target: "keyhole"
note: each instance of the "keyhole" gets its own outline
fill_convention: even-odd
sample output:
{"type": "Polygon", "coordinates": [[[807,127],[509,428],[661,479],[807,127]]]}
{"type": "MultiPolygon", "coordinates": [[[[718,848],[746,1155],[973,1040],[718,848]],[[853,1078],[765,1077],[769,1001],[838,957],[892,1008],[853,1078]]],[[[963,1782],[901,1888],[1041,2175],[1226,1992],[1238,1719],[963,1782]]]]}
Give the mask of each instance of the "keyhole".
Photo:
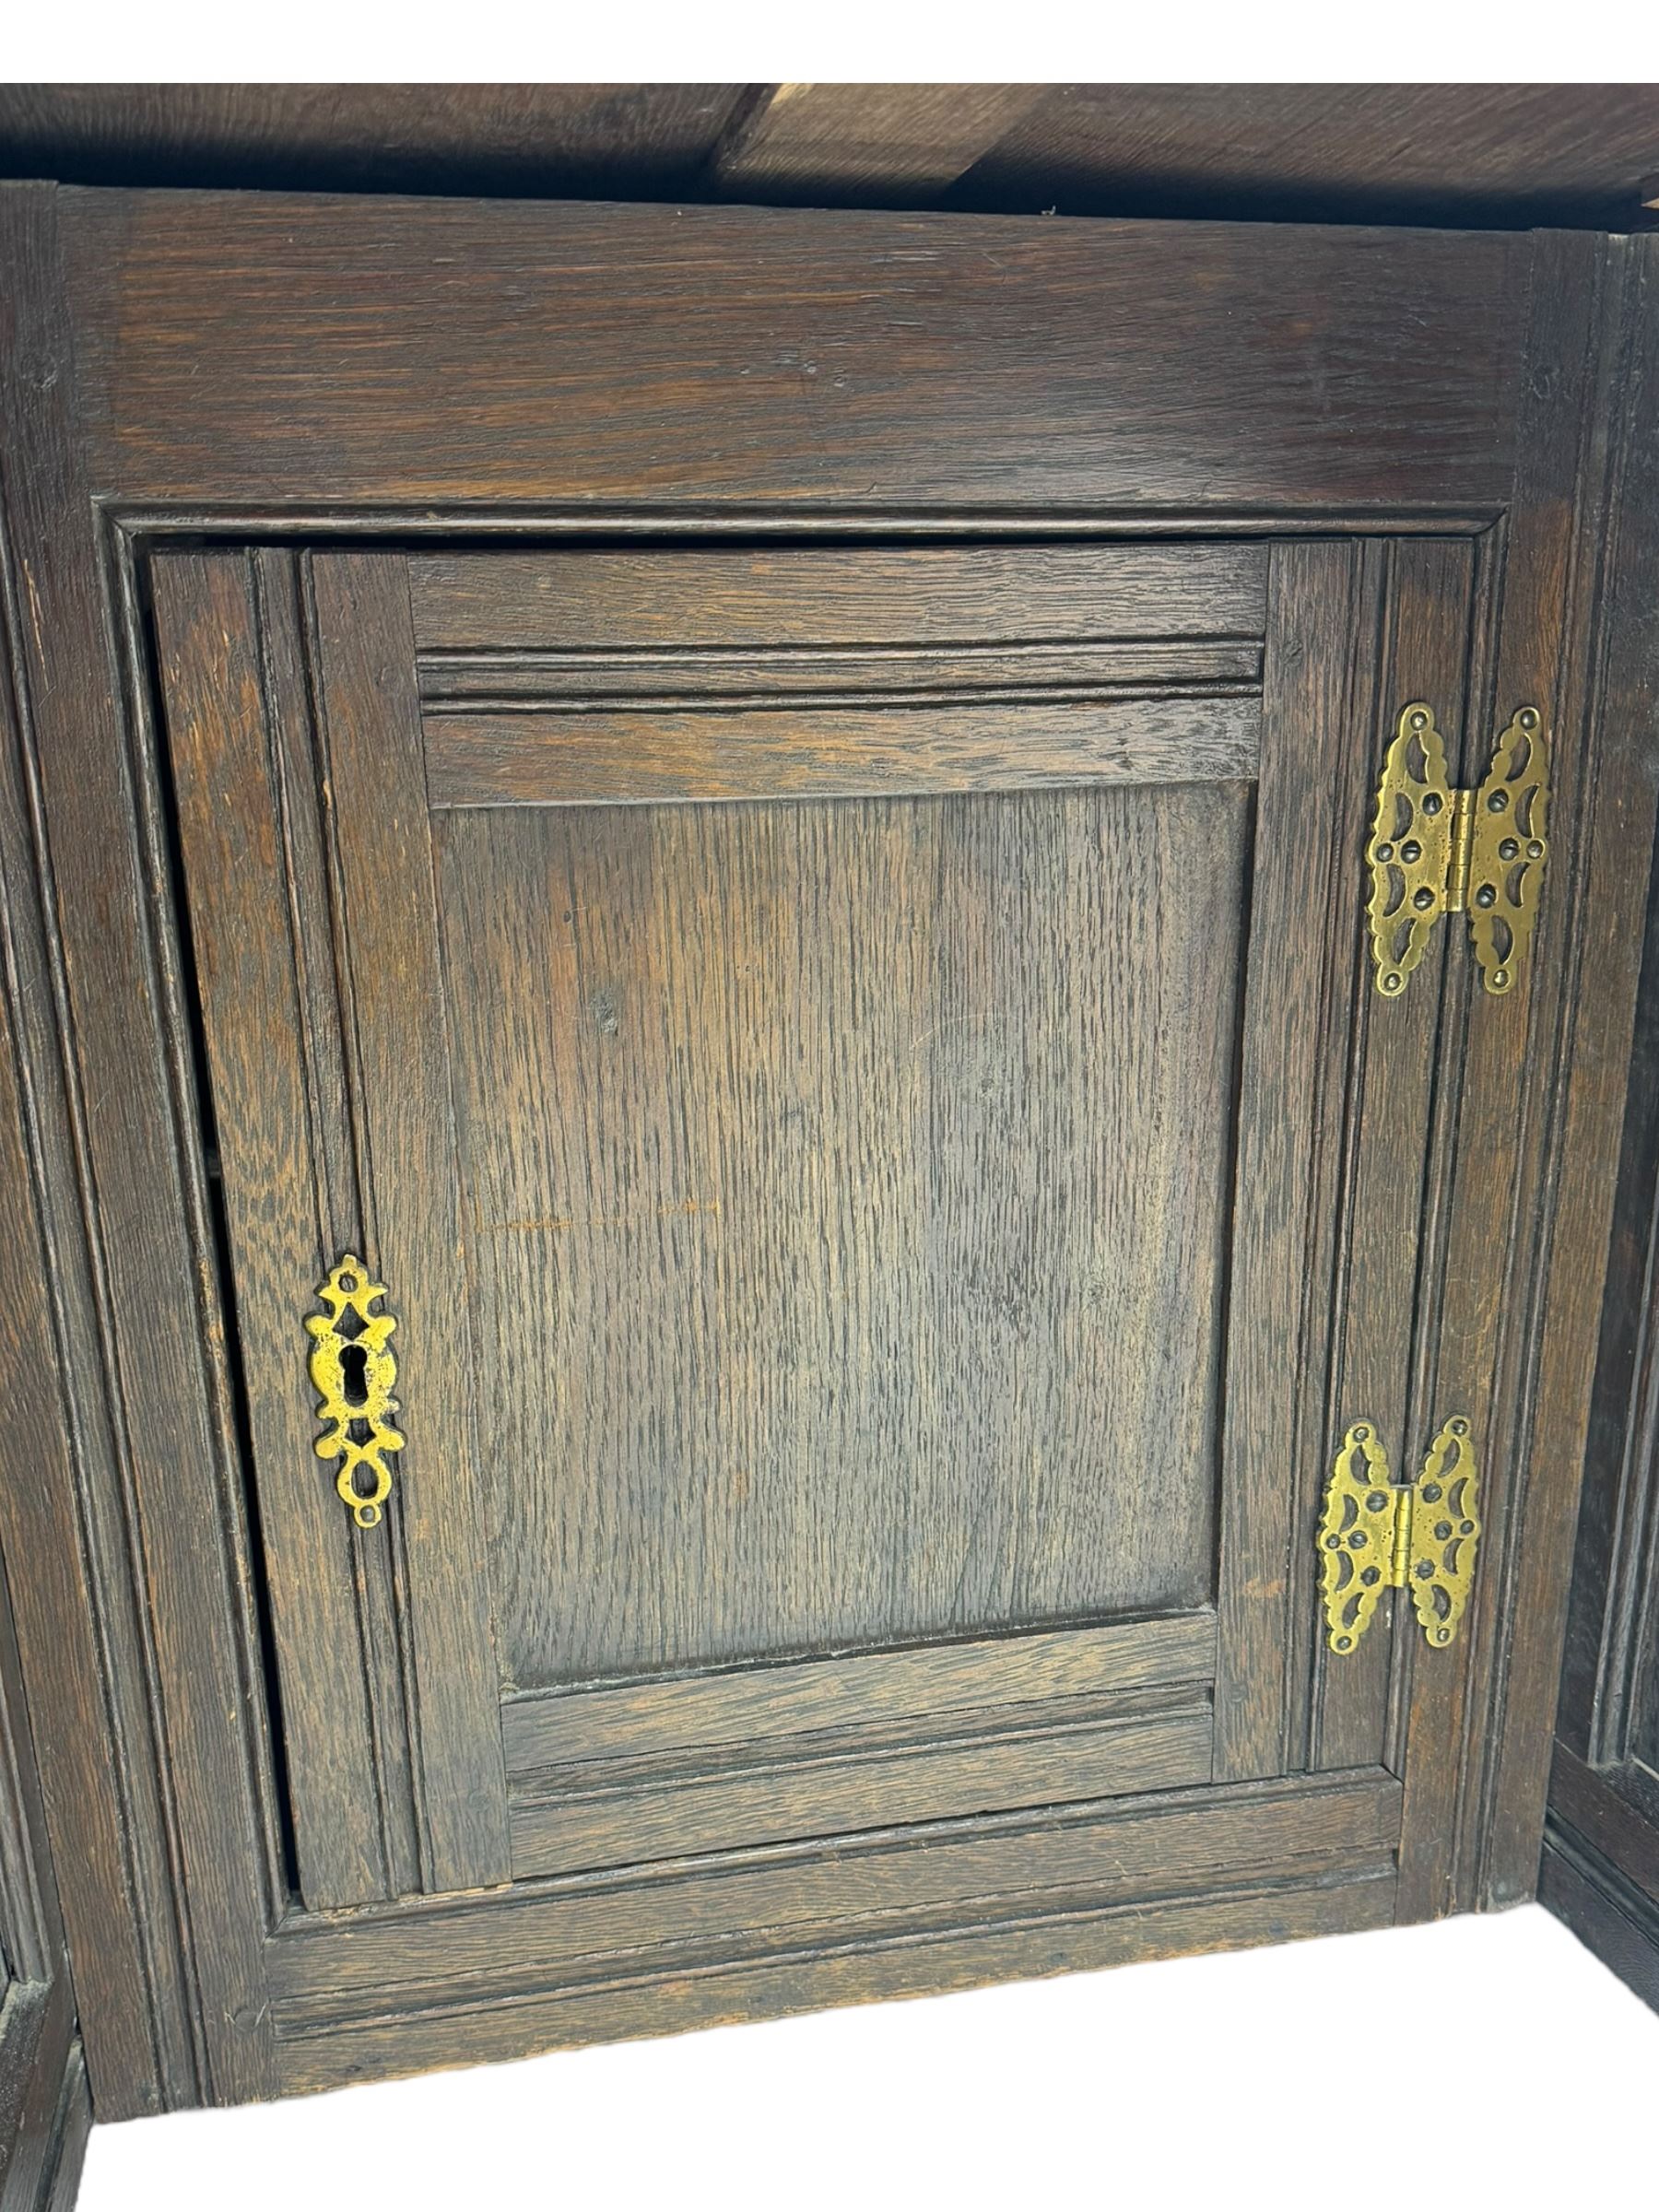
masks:
{"type": "Polygon", "coordinates": [[[343,1345],[340,1351],[343,1394],[347,1404],[356,1406],[365,1405],[368,1395],[366,1375],[368,1354],[365,1347],[355,1342],[343,1345]]]}

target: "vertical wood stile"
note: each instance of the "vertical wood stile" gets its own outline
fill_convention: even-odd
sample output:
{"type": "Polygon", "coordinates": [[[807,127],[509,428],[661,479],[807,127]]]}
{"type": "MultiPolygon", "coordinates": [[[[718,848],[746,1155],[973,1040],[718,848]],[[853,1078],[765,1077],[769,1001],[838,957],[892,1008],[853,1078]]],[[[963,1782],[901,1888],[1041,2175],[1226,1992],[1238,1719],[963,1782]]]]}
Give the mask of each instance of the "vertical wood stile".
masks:
{"type": "Polygon", "coordinates": [[[395,555],[327,555],[314,559],[312,579],[332,814],[354,1001],[365,1213],[375,1232],[368,1259],[399,1317],[400,1395],[409,1448],[400,1458],[395,1511],[406,1563],[406,1606],[415,1701],[416,1792],[425,1885],[439,1891],[504,1882],[510,1874],[497,1668],[488,1615],[482,1505],[474,1466],[468,1287],[455,1176],[453,1112],[406,563],[395,555]]]}
{"type": "Polygon", "coordinates": [[[1327,915],[1347,890],[1339,804],[1347,783],[1354,657],[1363,626],[1364,545],[1352,541],[1276,546],[1270,570],[1262,747],[1242,1045],[1221,1478],[1216,1779],[1233,1781],[1281,1773],[1287,1766],[1289,1657],[1312,1631],[1290,1609],[1305,1578],[1290,1553],[1305,1535],[1299,1518],[1300,1456],[1323,1444],[1303,1418],[1310,1334],[1321,1330],[1322,1271],[1312,1264],[1323,1224],[1319,1199],[1341,1106],[1334,1045],[1347,1030],[1348,974],[1334,962],[1327,915]]]}

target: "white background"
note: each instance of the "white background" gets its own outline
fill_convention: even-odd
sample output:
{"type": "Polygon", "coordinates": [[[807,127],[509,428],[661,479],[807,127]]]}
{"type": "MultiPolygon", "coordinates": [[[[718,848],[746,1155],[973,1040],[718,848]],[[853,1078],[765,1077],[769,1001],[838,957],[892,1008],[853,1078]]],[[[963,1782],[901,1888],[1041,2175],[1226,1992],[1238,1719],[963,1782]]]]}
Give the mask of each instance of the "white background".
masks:
{"type": "MultiPolygon", "coordinates": [[[[81,2204],[91,2212],[423,2212],[441,2206],[796,2212],[1159,2206],[1352,2212],[1412,2201],[1470,2210],[1574,2203],[1659,2206],[1651,2121],[1659,2074],[1659,2021],[1541,1911],[1155,1965],[581,2053],[232,2112],[187,2114],[94,2130],[81,2204]]],[[[1385,10],[1187,5],[1170,10],[848,0],[811,12],[767,4],[586,10],[513,0],[404,0],[397,6],[291,0],[273,10],[78,0],[70,7],[6,10],[6,74],[16,80],[345,80],[394,73],[403,81],[849,81],[1652,80],[1657,18],[1618,0],[1517,0],[1504,8],[1395,0],[1385,10]]]]}
{"type": "Polygon", "coordinates": [[[181,2114],[93,2130],[80,2212],[1065,2212],[1075,2206],[1350,2212],[1412,2204],[1473,2212],[1605,2204],[1637,2212],[1659,2201],[1652,2123],[1659,2072],[1659,2020],[1541,1908],[1147,1966],[567,2053],[232,2112],[181,2114]]]}

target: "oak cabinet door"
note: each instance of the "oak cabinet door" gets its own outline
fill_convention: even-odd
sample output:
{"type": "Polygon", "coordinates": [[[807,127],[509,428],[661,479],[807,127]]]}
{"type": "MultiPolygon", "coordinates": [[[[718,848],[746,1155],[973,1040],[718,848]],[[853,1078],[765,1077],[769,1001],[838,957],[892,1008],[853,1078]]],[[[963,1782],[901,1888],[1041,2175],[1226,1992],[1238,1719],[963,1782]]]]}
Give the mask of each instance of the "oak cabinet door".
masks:
{"type": "Polygon", "coordinates": [[[1353,872],[1404,624],[1417,672],[1461,669],[1470,585],[1465,546],[1346,541],[164,556],[154,578],[161,665],[223,1188],[300,1895],[310,1910],[1382,1761],[1387,1638],[1319,1686],[1308,1508],[1329,1437],[1324,1191],[1346,1183],[1367,1258],[1336,1413],[1395,1422],[1404,1410],[1426,1112],[1398,1128],[1383,1094],[1428,1067],[1397,1053],[1345,1145],[1343,1077],[1368,1001],[1353,872]],[[340,1261],[381,1288],[344,1326],[393,1316],[397,1449],[322,1460],[306,1321],[340,1261]]]}

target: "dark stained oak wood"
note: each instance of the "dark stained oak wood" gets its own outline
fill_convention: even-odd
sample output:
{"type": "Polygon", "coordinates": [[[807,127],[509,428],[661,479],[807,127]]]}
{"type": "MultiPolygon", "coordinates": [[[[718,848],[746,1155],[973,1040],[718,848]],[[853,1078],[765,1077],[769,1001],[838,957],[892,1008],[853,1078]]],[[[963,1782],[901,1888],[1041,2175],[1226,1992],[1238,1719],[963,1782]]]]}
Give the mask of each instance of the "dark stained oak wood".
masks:
{"type": "Polygon", "coordinates": [[[429,553],[410,559],[410,588],[417,643],[422,653],[513,649],[554,650],[932,645],[1128,639],[1260,638],[1265,612],[1266,555],[1256,544],[967,546],[948,548],[865,547],[648,552],[429,553]]]}
{"type": "Polygon", "coordinates": [[[0,2212],[65,2212],[74,2194],[90,2120],[65,1947],[8,1591],[0,1574],[0,2212]]]}
{"type": "Polygon", "coordinates": [[[347,1921],[294,1919],[269,1945],[273,2001],[285,2031],[352,2022],[412,1999],[418,2004],[504,1987],[520,1995],[655,1951],[692,1959],[738,1956],[759,1939],[801,1947],[812,1930],[903,1932],[968,1899],[1064,1903],[1087,1892],[1113,1903],[1154,1892],[1174,1898],[1277,1875],[1291,1883],[1366,1877],[1387,1869],[1398,1833],[1399,1783],[1381,1771],[1018,1812],[875,1830],[836,1843],[774,1846],[700,1864],[559,1877],[515,1891],[510,1900],[417,1900],[347,1921]]]}
{"type": "Polygon", "coordinates": [[[1359,85],[1072,85],[1051,88],[961,181],[957,204],[1189,216],[1225,212],[1236,218],[1451,224],[1475,222],[1628,229],[1639,219],[1642,179],[1659,168],[1646,154],[1659,137],[1659,97],[1652,85],[1446,84],[1359,85]]]}
{"type": "Polygon", "coordinates": [[[300,1324],[309,1296],[349,1242],[333,1231],[316,1150],[325,1124],[309,1059],[321,1048],[322,1008],[300,1006],[306,969],[290,905],[322,886],[293,869],[291,827],[306,794],[283,792],[275,702],[269,698],[254,567],[245,554],[170,556],[156,566],[154,598],[161,685],[166,705],[206,1047],[216,1097],[253,1452],[270,1475],[259,1489],[272,1628],[281,1674],[283,1722],[300,1894],[314,1908],[392,1894],[372,1762],[373,1717],[364,1669],[349,1663],[321,1671],[309,1662],[319,1650],[349,1654],[357,1643],[359,1598],[351,1530],[335,1493],[335,1469],[315,1459],[314,1398],[298,1382],[308,1346],[300,1324]]]}
{"type": "Polygon", "coordinates": [[[880,1716],[915,1718],[1001,1700],[1022,1704],[1081,1696],[1102,1688],[1212,1680],[1215,1664],[1215,1617],[1201,1612],[1157,1617],[1089,1629],[1035,1632],[1004,1640],[927,1645],[845,1658],[784,1663],[718,1675],[618,1683],[589,1691],[541,1692],[507,1700],[502,1712],[504,1753],[510,1774],[584,1759],[744,1741],[764,1730],[772,1739],[880,1716]]]}
{"type": "MultiPolygon", "coordinates": [[[[330,555],[313,563],[318,681],[340,887],[342,927],[353,986],[367,1262],[394,1290],[389,1309],[397,1313],[400,1419],[410,1443],[398,1461],[398,1528],[407,1562],[406,1617],[415,1712],[417,1811],[426,1886],[441,1889],[481,1887],[508,1878],[505,1800],[488,1592],[477,1571],[484,1522],[475,1470],[465,1266],[451,1132],[452,1101],[428,819],[405,564],[393,556],[330,555]]],[[[312,1653],[312,1671],[328,1672],[327,1655],[312,1653]]]]}
{"type": "Polygon", "coordinates": [[[1011,791],[1100,784],[1253,781],[1261,718],[1258,701],[1243,700],[1101,700],[1041,704],[764,709],[710,712],[446,713],[426,718],[428,790],[435,806],[573,806],[676,800],[739,800],[1011,791]]]}
{"type": "Polygon", "coordinates": [[[742,99],[742,86],[683,84],[395,85],[12,85],[0,89],[0,152],[6,173],[109,181],[135,157],[169,169],[171,182],[229,181],[265,188],[294,181],[346,189],[378,179],[385,189],[429,190],[436,176],[451,188],[484,191],[558,182],[562,189],[658,196],[691,182],[742,99]]]}
{"type": "Polygon", "coordinates": [[[829,1832],[879,1817],[885,1824],[999,1806],[1112,1794],[1207,1779],[1212,1752],[1208,1684],[1215,1668],[1215,1618],[1204,1614],[694,1677],[515,1700],[503,1710],[503,1734],[513,1795],[514,1868],[521,1876],[829,1832]]]}
{"type": "Polygon", "coordinates": [[[1554,883],[1541,918],[1524,996],[1497,1002],[1471,991],[1453,1018],[1459,1040],[1455,1195],[1448,1204],[1444,1293],[1435,1354],[1437,1398],[1465,1407],[1486,1441],[1483,1558],[1467,1647],[1457,1668],[1418,1667],[1412,1684],[1401,1887],[1415,1909],[1513,1900],[1533,1891],[1550,1747],[1535,1716],[1555,1710],[1571,1555],[1606,1265],[1619,1109],[1640,951],[1640,891],[1629,879],[1628,822],[1652,818],[1652,771],[1635,726],[1610,708],[1595,669],[1599,653],[1639,644],[1641,625],[1606,603],[1609,472],[1625,318],[1650,246],[1611,246],[1601,276],[1587,241],[1542,240],[1529,312],[1529,426],[1505,554],[1503,594],[1480,693],[1492,728],[1525,699],[1542,702],[1558,730],[1551,829],[1554,883]],[[1450,1751],[1475,1717],[1476,1755],[1453,1765],[1450,1751]]]}
{"type": "Polygon", "coordinates": [[[1655,1729],[1659,1717],[1659,1678],[1651,1661],[1659,1639],[1653,1580],[1647,1568],[1659,1501],[1659,1313],[1653,1288],[1659,1276],[1659,845],[1650,872],[1642,959],[1628,1087],[1559,1706],[1553,1804],[1564,1756],[1592,1765],[1608,1788],[1623,1779],[1633,1757],[1659,1771],[1655,1729]]]}
{"type": "MultiPolygon", "coordinates": [[[[62,283],[56,194],[1,188],[0,406],[4,417],[7,603],[18,711],[8,717],[5,884],[18,976],[11,1038],[25,1097],[26,1158],[65,1347],[55,1355],[67,1410],[46,1418],[0,1491],[27,1515],[18,1628],[41,1721],[35,1729],[82,2006],[90,2082],[110,2113],[269,2092],[257,1988],[246,1977],[260,1950],[273,1867],[265,1692],[253,1653],[239,1485],[232,1481],[220,1335],[203,1317],[202,1157],[178,1026],[178,947],[148,927],[165,904],[152,807],[136,808],[127,746],[141,736],[124,712],[124,636],[112,625],[75,405],[71,310],[62,283]],[[188,1953],[214,1958],[217,1999],[205,2018],[194,2006],[188,1953]],[[53,1438],[72,1449],[75,1478],[45,1479],[53,1438]]],[[[31,1280],[15,1312],[44,1325],[42,1285],[31,1280]]]]}
{"type": "MultiPolygon", "coordinates": [[[[1424,1257],[1420,1211],[1434,1134],[1432,1112],[1446,965],[1467,957],[1450,926],[1441,925],[1408,992],[1389,1002],[1373,991],[1370,954],[1357,901],[1345,912],[1332,900],[1344,957],[1364,975],[1352,1065],[1346,1072],[1350,1125],[1341,1183],[1333,1194],[1335,1278],[1332,1288],[1331,1408],[1318,1471],[1324,1476],[1349,1423],[1366,1418],[1384,1443],[1396,1481],[1414,1478],[1430,1439],[1459,1405],[1413,1402],[1414,1358],[1420,1331],[1434,1325],[1418,1309],[1418,1282],[1424,1257]]],[[[1402,706],[1419,696],[1435,703],[1442,729],[1454,738],[1466,727],[1465,701],[1475,583],[1475,550],[1466,541],[1424,540],[1390,547],[1382,588],[1375,673],[1352,702],[1356,722],[1371,731],[1341,794],[1349,852],[1363,849],[1374,814],[1376,776],[1402,706]]],[[[1391,1749],[1389,1703],[1392,1682],[1415,1661],[1416,1616],[1407,1599],[1395,1595],[1389,1624],[1379,1623],[1356,1652],[1337,1656],[1321,1650],[1312,1700],[1312,1745],[1314,1764],[1339,1769],[1385,1761],[1391,1749]]],[[[1461,774],[1477,781],[1485,770],[1484,730],[1463,744],[1461,774]]],[[[1459,1663],[1457,1648],[1433,1657],[1441,1674],[1459,1663]]]]}
{"type": "Polygon", "coordinates": [[[1659,1583],[1653,1570],[1659,1515],[1659,757],[1652,747],[1652,700],[1659,660],[1650,582],[1659,548],[1659,487],[1653,464],[1655,263],[1649,241],[1630,248],[1620,309],[1620,403],[1610,439],[1606,592],[1611,609],[1609,651],[1599,671],[1602,756],[1594,789],[1597,836],[1587,889],[1586,959],[1597,996],[1615,980],[1621,1011],[1641,959],[1628,1047],[1623,1029],[1585,1040],[1568,1109],[1579,1206],[1603,1196],[1583,1191],[1577,1145],[1608,1142],[1612,1115],[1622,1113],[1622,1135],[1604,1277],[1562,1288],[1580,1313],[1601,1290],[1600,1335],[1590,1394],[1584,1469],[1540,1885],[1541,1900],[1651,2004],[1659,2004],[1659,1583]]]}
{"type": "Polygon", "coordinates": [[[746,198],[853,199],[875,206],[949,201],[1008,209],[1212,217],[1631,228],[1659,171],[1659,100],[1645,84],[1233,85],[9,85],[0,88],[0,173],[101,183],[703,197],[721,188],[746,198]]]}
{"type": "Polygon", "coordinates": [[[836,1846],[782,1846],[679,1868],[559,1877],[516,1893],[505,1909],[467,1900],[406,1907],[347,1924],[296,1924],[271,1944],[274,2000],[291,2087],[323,2085],[421,2061],[421,2051],[483,2053],[650,2031],[641,1994],[651,1987],[665,2006],[662,2026],[809,2006],[820,1985],[813,1959],[838,1957],[848,1993],[855,1958],[877,1978],[873,1994],[953,1984],[939,1954],[967,1897],[976,1932],[964,1953],[999,1938],[1007,1975],[1020,1972],[1016,1928],[1048,1927],[1059,1941],[1051,1966],[1162,1953],[1181,1926],[1230,1929],[1241,1943],[1321,1926],[1377,1925],[1385,1917],[1400,1795],[1392,1776],[1373,1773],[1203,1791],[878,1830],[836,1846]],[[915,1977],[888,1989],[879,1961],[910,1947],[915,1977]],[[1131,1903],[1140,1912],[1152,1953],[1124,1951],[1131,1903]],[[1102,1912],[1117,1936],[1088,1933],[1102,1912]],[[504,1989],[517,2001],[505,2010],[491,2002],[504,1989]],[[367,2058],[352,2039],[383,2048],[367,2058]]]}
{"type": "Polygon", "coordinates": [[[130,503],[451,507],[493,500],[584,514],[688,502],[738,514],[805,501],[886,516],[1006,504],[1028,512],[1319,513],[1352,507],[1497,512],[1510,491],[1520,363],[1514,320],[1532,246],[1499,236],[994,220],[744,209],[679,209],[90,193],[65,195],[90,484],[130,503]],[[477,405],[479,363],[488,362],[488,406],[477,405]]]}
{"type": "Polygon", "coordinates": [[[83,2058],[74,2030],[72,1998],[65,1976],[53,1983],[12,1983],[0,2007],[0,2212],[70,2212],[77,2188],[91,2118],[83,2058]]]}
{"type": "MultiPolygon", "coordinates": [[[[53,1869],[47,1824],[6,1577],[0,1571],[0,2212],[67,2212],[76,2186],[90,2119],[64,1928],[53,1869]]],[[[0,1184],[0,1203],[9,1194],[9,1177],[0,1184]]]]}
{"type": "Polygon", "coordinates": [[[1659,1776],[1646,1760],[1623,1757],[1602,1767],[1591,1766],[1558,1739],[1551,1766],[1549,1816],[1553,1830],[1570,1841],[1587,1844],[1649,1899],[1659,1917],[1659,1776]]]}
{"type": "Polygon", "coordinates": [[[1200,1783],[1208,1779],[1213,1757],[1213,1720],[1208,1690],[1135,1690],[1107,1699],[1004,1707],[977,1714],[934,1716],[924,1731],[913,1723],[836,1731],[774,1742],[766,1732],[724,1762],[688,1753],[675,1760],[600,1762],[515,1779],[512,1801],[512,1871],[523,1877],[847,1832],[877,1818],[894,1825],[1024,1805],[1043,1806],[1200,1783]]]}
{"type": "Polygon", "coordinates": [[[1241,894],[1243,792],[1199,784],[915,801],[806,801],[792,806],[441,813],[435,817],[466,1210],[476,1244],[480,1369],[485,1464],[494,1500],[498,1632],[509,1679],[525,1688],[553,1680],[1199,1603],[1210,1595],[1216,1367],[1236,982],[1210,952],[1232,930],[1241,894]]]}
{"type": "Polygon", "coordinates": [[[971,645],[723,647],[700,644],[657,650],[464,651],[423,656],[418,669],[422,703],[436,708],[652,709],[663,712],[795,698],[840,705],[1001,701],[1026,704],[1135,696],[1165,688],[1209,695],[1259,687],[1262,652],[1253,641],[1174,641],[971,645]]]}
{"type": "Polygon", "coordinates": [[[1329,1083],[1321,1079],[1322,1027],[1335,994],[1354,995],[1357,979],[1332,977],[1324,919],[1338,892],[1343,856],[1337,803],[1354,747],[1347,712],[1357,658],[1365,652],[1362,547],[1338,543],[1275,548],[1265,660],[1263,734],[1243,1009],[1226,1347],[1226,1418],[1221,1438],[1216,1779],[1236,1782],[1286,1771],[1290,1653],[1301,1632],[1289,1615],[1298,1517],[1297,1453],[1308,1453],[1312,1373],[1307,1331],[1319,1292],[1312,1259],[1317,1227],[1309,1205],[1310,1168],[1328,1143],[1329,1083]]]}
{"type": "MultiPolygon", "coordinates": [[[[0,1517],[54,1557],[18,1606],[49,1806],[86,1790],[91,1839],[65,1884],[101,2109],[234,2098],[601,2036],[1075,1964],[1378,1924],[1529,1888],[1536,1863],[1565,1550],[1589,1405],[1633,964],[1642,245],[1558,239],[211,196],[6,194],[0,289],[11,653],[5,840],[22,1247],[48,1259],[75,1488],[0,1517]],[[258,1641],[252,1346],[280,1344],[283,1267],[250,1330],[242,1241],[298,1191],[387,1275],[410,1450],[344,1650],[366,1902],[299,1912],[283,1823],[294,1755],[258,1641]],[[1262,653],[1259,780],[1082,788],[431,809],[423,723],[599,700],[646,769],[663,713],[1137,707],[1096,649],[1206,646],[1243,662],[1136,676],[1149,711],[1253,707],[1262,653]],[[698,1676],[717,1729],[733,1673],[1215,1608],[1217,1788],[1073,1802],[1126,1783],[1107,1740],[1206,1721],[1203,1688],[1103,1682],[1053,1702],[1004,1697],[695,1749],[679,1741],[518,1771],[514,1818],[568,1870],[651,1801],[649,1846],[691,1859],[509,1883],[500,1696],[665,1693],[698,1676]],[[1502,1002],[1471,992],[1459,947],[1357,1031],[1364,800],[1386,691],[1465,681],[1465,748],[1535,697],[1559,733],[1553,873],[1524,988],[1502,1002]],[[1419,1427],[1455,1395],[1490,1466],[1488,1546],[1456,1660],[1395,1641],[1335,1696],[1313,1668],[1312,1524],[1368,1267],[1374,1387],[1419,1427]],[[259,853],[181,778],[176,852],[152,714],[151,562],[194,558],[239,703],[200,748],[265,749],[271,848],[291,877],[287,920],[218,858],[259,853]],[[229,1183],[257,1159],[257,1052],[224,1053],[210,1030],[287,1020],[307,1033],[270,1090],[274,1124],[306,1117],[266,1215],[229,1183]],[[477,563],[562,565],[493,625],[477,563]],[[1133,1819],[1206,1813],[1208,1837],[1159,1857],[1133,1819]],[[1425,1028],[1438,1024],[1429,1129],[1412,1135],[1425,1028]],[[1387,1241],[1394,1122],[1411,1255],[1387,1241]],[[1406,1013],[1410,1051],[1377,1073],[1382,1013],[1406,1013]],[[190,926],[205,900],[276,948],[190,926]],[[901,1771],[905,1821],[884,1826],[880,1777],[901,1771]]],[[[41,1342],[28,1277],[0,1277],[18,1346],[41,1342]]]]}
{"type": "Polygon", "coordinates": [[[1659,1911],[1649,1893],[1626,1880],[1613,1863],[1586,1842],[1578,1831],[1558,1827],[1552,1819],[1547,1827],[1537,1898],[1650,2006],[1659,2010],[1659,1911]]]}
{"type": "MultiPolygon", "coordinates": [[[[1175,641],[1165,649],[1199,656],[1203,640],[1261,632],[1265,558],[1255,546],[1049,547],[897,551],[885,548],[418,558],[410,572],[425,695],[453,693],[457,654],[482,653],[474,683],[519,692],[509,712],[428,712],[428,785],[434,804],[479,806],[1011,789],[1104,781],[1252,777],[1258,712],[1248,698],[1088,698],[1091,673],[1125,688],[1145,643],[1106,653],[1085,640],[1175,641]],[[606,711],[604,689],[620,675],[660,694],[639,707],[606,711]],[[907,684],[930,695],[901,707],[855,696],[860,685],[907,684]],[[575,688],[580,714],[530,712],[538,693],[575,688]],[[855,695],[782,711],[784,688],[855,695]],[[982,704],[971,687],[989,677],[1027,697],[982,704]],[[949,643],[992,663],[964,676],[949,643]],[[853,646],[884,648],[884,660],[842,658],[853,646]],[[1031,665],[1036,641],[1066,641],[1031,665]],[[618,656],[651,652],[650,671],[618,656]],[[673,711],[682,685],[696,713],[673,711]],[[765,657],[730,665],[744,648],[765,657]]],[[[1182,680],[1154,651],[1140,681],[1182,680]]],[[[1188,668],[1218,680],[1218,662],[1189,658],[1188,668]]]]}
{"type": "Polygon", "coordinates": [[[1015,1906],[1000,1923],[969,1926],[957,1915],[943,1927],[907,1929],[892,1939],[804,1930],[800,1948],[770,1958],[725,1960],[657,1977],[633,1961],[623,1962],[606,1981],[553,1994],[528,1991],[519,2003],[502,2005],[481,1994],[449,2004],[382,2010],[366,2021],[286,2037],[280,2045],[285,2093],[304,2093],[452,2065],[506,2060],[536,2053],[781,2017],[836,2006],[890,2000],[1172,1957],[1386,1927],[1393,1920],[1393,1869],[1372,1866],[1302,1884],[1268,1878],[1196,1896],[1094,1906],[1086,1900],[1045,1913],[1041,1898],[1015,1906]]]}

